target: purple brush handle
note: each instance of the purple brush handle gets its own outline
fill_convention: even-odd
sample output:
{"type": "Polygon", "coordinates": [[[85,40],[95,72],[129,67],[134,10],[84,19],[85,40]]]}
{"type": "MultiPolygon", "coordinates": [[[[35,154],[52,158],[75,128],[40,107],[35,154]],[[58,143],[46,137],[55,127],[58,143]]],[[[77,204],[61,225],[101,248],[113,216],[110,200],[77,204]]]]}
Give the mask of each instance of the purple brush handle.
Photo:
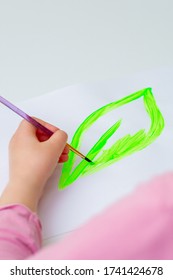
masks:
{"type": "Polygon", "coordinates": [[[53,134],[53,132],[52,131],[48,129],[44,126],[28,115],[20,109],[18,108],[14,105],[1,96],[0,97],[0,102],[4,105],[6,106],[20,116],[26,120],[37,128],[40,129],[49,136],[52,136],[53,134]]]}

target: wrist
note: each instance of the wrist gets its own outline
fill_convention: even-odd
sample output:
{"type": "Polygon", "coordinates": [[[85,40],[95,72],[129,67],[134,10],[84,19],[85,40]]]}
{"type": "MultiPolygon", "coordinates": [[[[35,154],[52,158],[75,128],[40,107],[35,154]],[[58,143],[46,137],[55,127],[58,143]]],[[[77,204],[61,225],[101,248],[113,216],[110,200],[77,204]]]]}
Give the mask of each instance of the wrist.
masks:
{"type": "Polygon", "coordinates": [[[9,182],[4,190],[4,191],[0,199],[0,206],[3,206],[9,204],[22,204],[32,210],[30,211],[36,212],[37,210],[39,201],[41,196],[41,192],[39,187],[35,185],[36,186],[31,185],[29,182],[21,184],[23,183],[21,182],[13,182],[9,181],[9,182]]]}

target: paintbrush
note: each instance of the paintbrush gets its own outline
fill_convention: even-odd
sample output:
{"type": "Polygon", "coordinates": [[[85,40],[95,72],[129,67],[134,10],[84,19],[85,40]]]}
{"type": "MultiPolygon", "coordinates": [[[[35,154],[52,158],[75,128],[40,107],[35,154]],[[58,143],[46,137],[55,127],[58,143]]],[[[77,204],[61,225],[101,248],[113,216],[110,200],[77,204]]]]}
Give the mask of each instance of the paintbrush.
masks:
{"type": "MultiPolygon", "coordinates": [[[[10,102],[6,100],[6,99],[1,96],[0,97],[0,102],[4,105],[6,106],[20,116],[37,128],[41,130],[46,134],[49,136],[52,136],[53,134],[53,132],[44,126],[27,114],[20,109],[18,108],[10,102]]],[[[67,143],[66,144],[69,148],[72,151],[80,157],[88,162],[92,163],[92,161],[84,155],[67,143]]]]}

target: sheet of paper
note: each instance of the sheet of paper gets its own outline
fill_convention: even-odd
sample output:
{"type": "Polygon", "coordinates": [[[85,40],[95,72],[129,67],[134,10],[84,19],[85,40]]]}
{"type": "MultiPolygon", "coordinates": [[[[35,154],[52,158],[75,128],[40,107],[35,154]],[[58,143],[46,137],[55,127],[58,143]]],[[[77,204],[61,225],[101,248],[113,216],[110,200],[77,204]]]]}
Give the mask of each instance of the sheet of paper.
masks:
{"type": "MultiPolygon", "coordinates": [[[[151,87],[158,106],[163,115],[165,122],[165,127],[161,135],[150,145],[144,149],[125,158],[112,165],[93,174],[79,178],[64,190],[60,192],[57,188],[58,181],[61,171],[61,165],[58,166],[56,171],[47,183],[44,196],[41,199],[39,211],[43,227],[43,232],[44,240],[74,230],[95,215],[102,211],[111,204],[131,192],[141,183],[148,180],[152,177],[163,172],[172,170],[173,163],[172,159],[173,131],[173,113],[172,106],[173,102],[172,85],[173,69],[160,69],[138,74],[131,77],[119,80],[99,82],[72,86],[65,88],[22,102],[15,104],[30,115],[36,116],[61,128],[68,132],[69,137],[68,142],[69,144],[76,129],[89,114],[108,103],[113,102],[146,87],[151,87]]],[[[112,125],[121,118],[124,121],[122,126],[111,141],[115,142],[122,136],[144,128],[149,129],[150,122],[145,110],[142,99],[140,99],[119,108],[99,119],[86,134],[83,140],[80,150],[85,155],[107,128],[112,125]]],[[[1,157],[0,166],[0,191],[2,191],[8,179],[8,145],[11,137],[22,119],[1,104],[0,105],[0,129],[1,133],[0,142],[0,153],[1,157]]]]}

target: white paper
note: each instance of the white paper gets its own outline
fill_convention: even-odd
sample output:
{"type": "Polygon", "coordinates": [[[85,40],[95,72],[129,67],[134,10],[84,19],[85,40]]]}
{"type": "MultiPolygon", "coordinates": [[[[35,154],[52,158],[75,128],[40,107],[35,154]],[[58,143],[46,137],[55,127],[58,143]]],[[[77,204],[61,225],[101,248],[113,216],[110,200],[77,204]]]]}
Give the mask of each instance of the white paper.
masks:
{"type": "MultiPolygon", "coordinates": [[[[66,233],[75,229],[111,204],[129,193],[141,183],[148,180],[152,177],[163,172],[172,170],[173,163],[172,159],[173,143],[173,113],[172,106],[173,102],[172,85],[173,69],[162,69],[134,75],[134,76],[125,79],[93,83],[73,86],[61,89],[36,98],[31,99],[24,102],[18,102],[16,105],[31,116],[33,115],[53,124],[68,132],[69,137],[68,142],[69,144],[76,129],[87,116],[97,109],[111,102],[115,101],[146,87],[152,87],[154,96],[165,120],[165,128],[161,135],[149,146],[143,150],[123,159],[116,163],[92,175],[81,177],[63,191],[58,191],[57,186],[58,178],[62,169],[60,165],[47,184],[43,198],[41,199],[39,211],[43,227],[43,235],[45,239],[66,233]]],[[[115,135],[112,141],[116,141],[122,136],[140,129],[149,127],[150,122],[144,109],[143,100],[139,99],[106,115],[97,122],[93,126],[86,134],[80,150],[85,155],[106,129],[115,123],[119,118],[123,118],[123,126],[115,135]]],[[[7,108],[0,104],[0,128],[1,132],[0,143],[0,153],[1,157],[0,168],[0,191],[2,191],[8,179],[8,145],[11,137],[22,119],[7,108]]]]}

